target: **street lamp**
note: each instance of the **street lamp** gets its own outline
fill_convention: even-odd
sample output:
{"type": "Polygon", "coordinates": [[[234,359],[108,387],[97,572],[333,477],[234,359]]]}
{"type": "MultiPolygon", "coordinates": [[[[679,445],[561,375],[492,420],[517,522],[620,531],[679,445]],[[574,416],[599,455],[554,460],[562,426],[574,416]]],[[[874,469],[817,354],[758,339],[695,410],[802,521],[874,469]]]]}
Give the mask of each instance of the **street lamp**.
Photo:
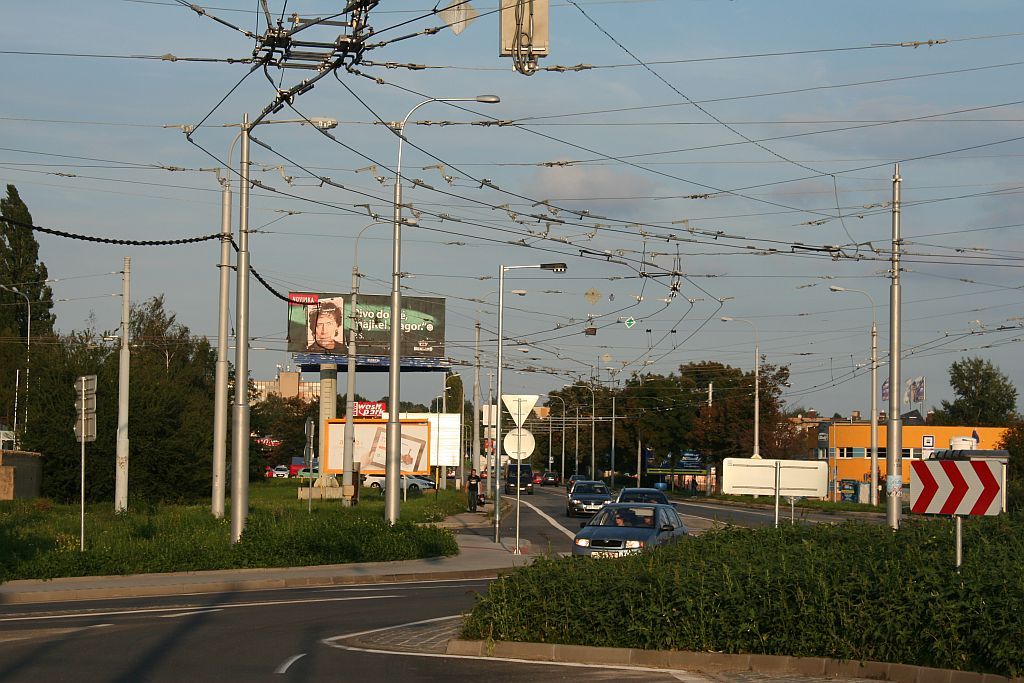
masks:
{"type": "MultiPolygon", "coordinates": [[[[9,286],[0,284],[0,288],[18,295],[24,298],[27,306],[26,331],[26,371],[25,394],[25,402],[23,430],[27,428],[28,418],[28,400],[30,375],[31,323],[32,316],[31,309],[31,302],[28,296],[13,285],[9,286]]],[[[16,445],[18,445],[17,426],[17,410],[15,407],[14,421],[16,445]]]]}
{"type": "MultiPolygon", "coordinates": [[[[238,133],[229,148],[227,163],[230,169],[234,143],[242,139],[239,179],[239,238],[236,262],[236,302],[235,399],[231,410],[232,446],[231,519],[230,531],[232,544],[238,542],[244,529],[248,511],[248,481],[250,428],[247,384],[248,380],[249,320],[249,253],[248,249],[249,173],[249,151],[252,126],[246,113],[238,133]]],[[[222,233],[221,290],[220,294],[218,360],[220,372],[215,375],[215,410],[219,391],[225,408],[215,415],[214,426],[215,432],[213,513],[217,516],[219,496],[220,511],[223,515],[223,487],[218,484],[223,481],[226,457],[218,456],[217,444],[222,443],[226,434],[227,356],[226,327],[227,313],[227,265],[223,262],[227,251],[225,238],[222,233]]],[[[272,120],[265,123],[311,123],[321,129],[334,128],[338,122],[333,119],[272,120]]],[[[230,220],[229,209],[222,208],[222,218],[230,220]]],[[[185,127],[184,132],[189,136],[193,129],[185,127]]]]}
{"type": "Polygon", "coordinates": [[[759,367],[760,363],[759,350],[759,336],[757,326],[751,321],[743,318],[721,317],[721,322],[730,322],[734,321],[749,324],[753,328],[755,337],[755,383],[754,416],[753,453],[751,457],[754,459],[760,459],[759,446],[759,367]]]}
{"type": "Polygon", "coordinates": [[[875,303],[872,297],[864,290],[846,288],[838,286],[829,286],[830,292],[853,292],[862,294],[867,297],[871,305],[872,314],[871,337],[871,398],[870,402],[871,420],[870,434],[871,456],[870,466],[871,470],[870,478],[871,484],[870,503],[873,507],[878,505],[878,439],[877,430],[878,426],[877,399],[877,333],[875,309],[875,303]]]}
{"type": "Polygon", "coordinates": [[[578,383],[576,384],[564,385],[564,388],[568,388],[583,387],[592,393],[592,407],[591,422],[592,426],[591,443],[591,467],[590,474],[592,479],[597,479],[596,474],[595,443],[596,398],[595,391],[589,385],[578,383]]]}
{"type": "Polygon", "coordinates": [[[558,399],[562,404],[562,428],[561,451],[561,464],[559,472],[560,480],[564,480],[565,474],[565,438],[566,410],[566,403],[561,397],[553,394],[549,394],[549,399],[558,399]]]}
{"type": "MultiPolygon", "coordinates": [[[[568,266],[564,263],[547,263],[546,264],[507,266],[501,264],[499,272],[497,342],[497,409],[495,437],[495,446],[496,450],[494,483],[495,489],[495,542],[500,544],[500,494],[498,470],[501,462],[502,394],[503,360],[502,362],[503,336],[504,280],[506,271],[521,269],[539,269],[548,270],[558,273],[564,273],[568,266]]],[[[512,554],[519,554],[519,529],[518,525],[519,513],[519,477],[521,473],[521,463],[517,472],[516,491],[517,507],[516,546],[512,554]]]]}
{"type": "Polygon", "coordinates": [[[391,127],[398,139],[398,155],[396,169],[393,206],[393,264],[390,319],[389,394],[388,404],[389,412],[386,437],[385,518],[392,525],[399,519],[399,500],[397,487],[400,475],[400,459],[401,429],[399,420],[400,400],[399,386],[400,382],[401,304],[400,282],[401,278],[401,160],[405,125],[409,118],[418,108],[433,102],[460,102],[499,103],[500,97],[493,95],[479,95],[473,98],[429,98],[415,105],[400,122],[391,127]]]}

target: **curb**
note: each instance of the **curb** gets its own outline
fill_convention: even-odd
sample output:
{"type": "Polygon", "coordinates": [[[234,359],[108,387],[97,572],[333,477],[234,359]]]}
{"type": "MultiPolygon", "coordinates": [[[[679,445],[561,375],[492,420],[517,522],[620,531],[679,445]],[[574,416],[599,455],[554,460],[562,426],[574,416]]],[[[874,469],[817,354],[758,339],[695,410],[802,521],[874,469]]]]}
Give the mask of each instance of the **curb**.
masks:
{"type": "Polygon", "coordinates": [[[837,678],[842,677],[868,678],[899,683],[1024,683],[1024,677],[1009,678],[997,675],[870,661],[854,661],[812,657],[798,657],[752,654],[733,654],[705,652],[650,650],[504,641],[474,641],[453,639],[448,642],[446,654],[462,656],[499,659],[516,659],[549,662],[627,666],[694,671],[702,673],[751,672],[837,678]]]}

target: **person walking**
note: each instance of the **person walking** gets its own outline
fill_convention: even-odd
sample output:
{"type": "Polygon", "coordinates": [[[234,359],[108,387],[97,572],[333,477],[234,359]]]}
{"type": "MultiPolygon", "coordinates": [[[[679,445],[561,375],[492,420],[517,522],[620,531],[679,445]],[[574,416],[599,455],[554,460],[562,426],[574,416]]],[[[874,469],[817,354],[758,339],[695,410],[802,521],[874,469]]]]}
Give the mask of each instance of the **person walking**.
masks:
{"type": "Polygon", "coordinates": [[[471,469],[467,479],[468,502],[469,512],[476,512],[477,508],[479,492],[479,486],[480,478],[475,469],[471,469]]]}

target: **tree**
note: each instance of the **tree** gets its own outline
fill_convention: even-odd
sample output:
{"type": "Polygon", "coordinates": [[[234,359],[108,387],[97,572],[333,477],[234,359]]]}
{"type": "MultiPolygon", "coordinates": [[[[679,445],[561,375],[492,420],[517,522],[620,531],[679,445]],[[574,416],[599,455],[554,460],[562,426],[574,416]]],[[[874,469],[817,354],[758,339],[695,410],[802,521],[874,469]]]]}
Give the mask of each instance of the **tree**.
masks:
{"type": "MultiPolygon", "coordinates": [[[[132,339],[129,427],[129,505],[142,501],[184,501],[205,499],[210,495],[212,460],[212,427],[215,355],[206,339],[195,337],[164,306],[163,297],[156,297],[141,305],[132,305],[129,323],[132,339]]],[[[112,500],[113,492],[117,418],[118,348],[103,342],[104,334],[91,330],[60,336],[51,334],[40,346],[39,373],[33,373],[32,420],[26,439],[27,446],[44,454],[43,494],[64,502],[78,499],[80,449],[71,430],[75,419],[73,382],[78,375],[97,374],[97,441],[87,445],[86,474],[86,496],[88,500],[112,500]]]]}
{"type": "MultiPolygon", "coordinates": [[[[281,464],[290,465],[291,457],[303,457],[306,440],[305,431],[306,420],[311,417],[318,423],[320,406],[319,401],[307,402],[298,397],[284,398],[275,394],[269,394],[266,399],[255,404],[252,408],[250,418],[250,428],[253,433],[263,435],[271,435],[282,443],[278,446],[266,450],[266,464],[273,466],[281,464]]],[[[314,441],[314,451],[319,441],[317,437],[314,441]]],[[[250,448],[250,452],[256,454],[256,449],[250,448]]],[[[343,397],[339,405],[344,405],[343,397]]]]}
{"type": "Polygon", "coordinates": [[[0,346],[0,422],[14,424],[15,378],[20,370],[20,397],[19,414],[23,418],[26,393],[24,388],[27,382],[29,309],[31,309],[31,335],[38,341],[53,330],[52,291],[45,283],[48,277],[46,266],[38,260],[39,245],[32,230],[23,226],[32,224],[32,217],[14,185],[8,184],[6,198],[0,198],[0,284],[17,289],[18,293],[0,289],[0,339],[5,341],[0,346]]]}
{"type": "Polygon", "coordinates": [[[1024,421],[1018,420],[1014,421],[1004,435],[997,448],[1008,450],[1009,460],[1006,470],[1007,474],[1007,497],[1009,510],[1016,513],[1024,511],[1024,421]]]}
{"type": "Polygon", "coordinates": [[[957,398],[951,403],[943,399],[941,408],[934,409],[933,423],[941,425],[1001,426],[1013,421],[1016,415],[1017,390],[1006,376],[989,361],[978,358],[966,358],[951,364],[950,369],[950,385],[957,398]]]}

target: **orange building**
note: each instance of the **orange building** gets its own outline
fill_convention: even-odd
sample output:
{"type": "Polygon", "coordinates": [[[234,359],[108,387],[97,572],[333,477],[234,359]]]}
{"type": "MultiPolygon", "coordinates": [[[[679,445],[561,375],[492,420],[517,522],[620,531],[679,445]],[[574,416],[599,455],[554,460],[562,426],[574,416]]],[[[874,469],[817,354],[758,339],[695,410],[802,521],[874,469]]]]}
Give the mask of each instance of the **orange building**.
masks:
{"type": "MultiPolygon", "coordinates": [[[[820,425],[818,435],[817,458],[829,460],[830,481],[854,480],[858,482],[870,482],[870,424],[866,422],[858,423],[829,422],[820,425]]],[[[957,449],[969,449],[986,450],[997,449],[1007,429],[1003,427],[989,427],[910,425],[904,424],[902,430],[902,457],[904,461],[911,459],[929,459],[934,450],[957,449]],[[955,444],[958,439],[972,440],[976,438],[978,443],[968,445],[965,441],[955,444]]],[[[878,456],[878,481],[884,482],[886,474],[886,458],[887,426],[880,423],[877,430],[878,456]]],[[[905,463],[900,467],[904,485],[909,487],[910,477],[910,467],[905,463]]]]}

